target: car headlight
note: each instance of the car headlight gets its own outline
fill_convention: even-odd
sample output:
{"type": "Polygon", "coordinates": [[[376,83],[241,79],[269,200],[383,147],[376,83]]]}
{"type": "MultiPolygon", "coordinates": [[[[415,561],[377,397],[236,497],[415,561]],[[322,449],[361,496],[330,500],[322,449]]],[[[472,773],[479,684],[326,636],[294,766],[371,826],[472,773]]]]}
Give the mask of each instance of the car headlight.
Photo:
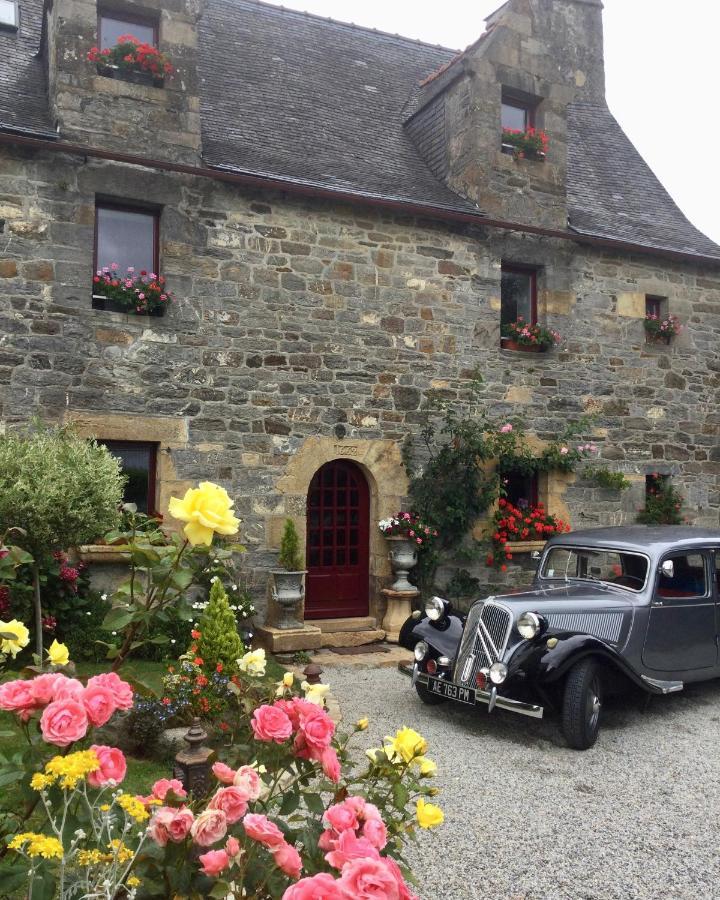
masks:
{"type": "Polygon", "coordinates": [[[421,662],[426,656],[429,650],[428,644],[424,641],[420,641],[415,645],[414,652],[414,656],[417,662],[421,662]]]}
{"type": "Polygon", "coordinates": [[[536,613],[528,611],[522,614],[517,621],[517,629],[521,636],[526,640],[530,640],[536,637],[541,631],[543,623],[541,617],[536,613]]]}
{"type": "Polygon", "coordinates": [[[445,615],[445,603],[442,598],[435,596],[427,601],[425,605],[425,614],[433,621],[438,621],[445,615]]]}
{"type": "Polygon", "coordinates": [[[498,685],[503,683],[507,677],[508,669],[504,663],[497,661],[490,668],[489,675],[490,679],[494,684],[498,685]]]}

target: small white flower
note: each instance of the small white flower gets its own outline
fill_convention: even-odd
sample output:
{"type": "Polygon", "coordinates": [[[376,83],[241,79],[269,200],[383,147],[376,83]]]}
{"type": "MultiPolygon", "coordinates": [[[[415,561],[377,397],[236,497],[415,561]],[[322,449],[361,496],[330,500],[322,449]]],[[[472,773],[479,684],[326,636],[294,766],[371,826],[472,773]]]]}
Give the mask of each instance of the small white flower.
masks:
{"type": "Polygon", "coordinates": [[[176,642],[176,640],[175,639],[171,639],[170,642],[171,644],[175,644],[176,642]]]}
{"type": "Polygon", "coordinates": [[[106,593],[104,593],[101,595],[101,599],[104,601],[106,601],[108,597],[106,593]]]}
{"type": "Polygon", "coordinates": [[[237,611],[238,607],[237,605],[231,605],[230,608],[231,610],[236,611],[237,611]]]}
{"type": "Polygon", "coordinates": [[[237,591],[238,590],[238,586],[236,584],[234,584],[230,586],[233,591],[237,591]]]}
{"type": "Polygon", "coordinates": [[[115,631],[113,631],[111,632],[112,636],[116,636],[117,634],[117,632],[115,631]]]}
{"type": "Polygon", "coordinates": [[[210,579],[211,583],[213,583],[220,580],[218,576],[214,576],[210,579]]]}
{"type": "Polygon", "coordinates": [[[216,558],[213,560],[214,564],[219,564],[219,562],[220,562],[218,558],[216,558]]]}
{"type": "Polygon", "coordinates": [[[92,614],[92,612],[91,611],[87,611],[86,614],[87,616],[91,616],[92,614]]]}

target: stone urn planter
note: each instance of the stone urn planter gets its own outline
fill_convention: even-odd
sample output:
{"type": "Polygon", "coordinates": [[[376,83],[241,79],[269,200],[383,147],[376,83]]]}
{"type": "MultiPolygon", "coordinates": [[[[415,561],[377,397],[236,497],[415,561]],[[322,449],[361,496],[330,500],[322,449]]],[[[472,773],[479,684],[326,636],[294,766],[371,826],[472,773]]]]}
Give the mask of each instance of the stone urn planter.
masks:
{"type": "Polygon", "coordinates": [[[417,592],[417,588],[408,581],[408,574],[418,562],[418,552],[417,543],[411,538],[398,535],[396,536],[387,536],[386,540],[390,543],[389,557],[393,572],[394,582],[389,589],[395,592],[417,592]]]}
{"type": "Polygon", "coordinates": [[[306,570],[289,571],[285,570],[272,570],[274,584],[272,590],[272,596],[278,607],[280,614],[276,627],[283,630],[303,628],[303,624],[298,620],[297,611],[304,597],[304,578],[306,570]]]}

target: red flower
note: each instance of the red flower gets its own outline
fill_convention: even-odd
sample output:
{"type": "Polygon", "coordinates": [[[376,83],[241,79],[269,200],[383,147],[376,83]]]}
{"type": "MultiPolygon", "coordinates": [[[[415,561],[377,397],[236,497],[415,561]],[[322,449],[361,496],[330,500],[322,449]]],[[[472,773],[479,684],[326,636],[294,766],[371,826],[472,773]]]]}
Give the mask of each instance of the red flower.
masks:
{"type": "Polygon", "coordinates": [[[221,673],[223,670],[223,665],[220,661],[216,666],[216,671],[217,673],[221,673]]]}
{"type": "Polygon", "coordinates": [[[199,666],[203,666],[204,662],[202,658],[198,656],[196,656],[193,661],[194,665],[199,666]]]}
{"type": "Polygon", "coordinates": [[[191,629],[191,637],[196,640],[201,638],[201,632],[197,630],[193,629],[192,631],[191,629]]]}

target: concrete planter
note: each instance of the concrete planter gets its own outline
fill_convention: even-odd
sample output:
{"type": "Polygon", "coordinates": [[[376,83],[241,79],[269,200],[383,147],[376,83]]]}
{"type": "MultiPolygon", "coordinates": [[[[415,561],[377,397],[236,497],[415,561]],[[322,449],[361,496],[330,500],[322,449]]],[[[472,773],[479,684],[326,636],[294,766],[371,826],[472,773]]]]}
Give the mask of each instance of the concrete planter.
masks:
{"type": "Polygon", "coordinates": [[[130,316],[139,316],[162,317],[164,313],[164,309],[154,309],[147,312],[139,313],[119,302],[105,297],[101,295],[92,294],[92,305],[94,309],[106,311],[117,312],[130,316]]]}
{"type": "Polygon", "coordinates": [[[280,618],[275,627],[282,630],[303,629],[303,624],[298,620],[297,610],[304,596],[304,578],[306,571],[273,570],[271,573],[274,581],[272,595],[280,610],[280,618]]]}
{"type": "Polygon", "coordinates": [[[399,535],[385,537],[391,545],[389,557],[395,579],[389,590],[396,593],[417,593],[416,587],[409,582],[408,577],[409,572],[417,564],[418,558],[417,544],[413,539],[399,535]]]}

